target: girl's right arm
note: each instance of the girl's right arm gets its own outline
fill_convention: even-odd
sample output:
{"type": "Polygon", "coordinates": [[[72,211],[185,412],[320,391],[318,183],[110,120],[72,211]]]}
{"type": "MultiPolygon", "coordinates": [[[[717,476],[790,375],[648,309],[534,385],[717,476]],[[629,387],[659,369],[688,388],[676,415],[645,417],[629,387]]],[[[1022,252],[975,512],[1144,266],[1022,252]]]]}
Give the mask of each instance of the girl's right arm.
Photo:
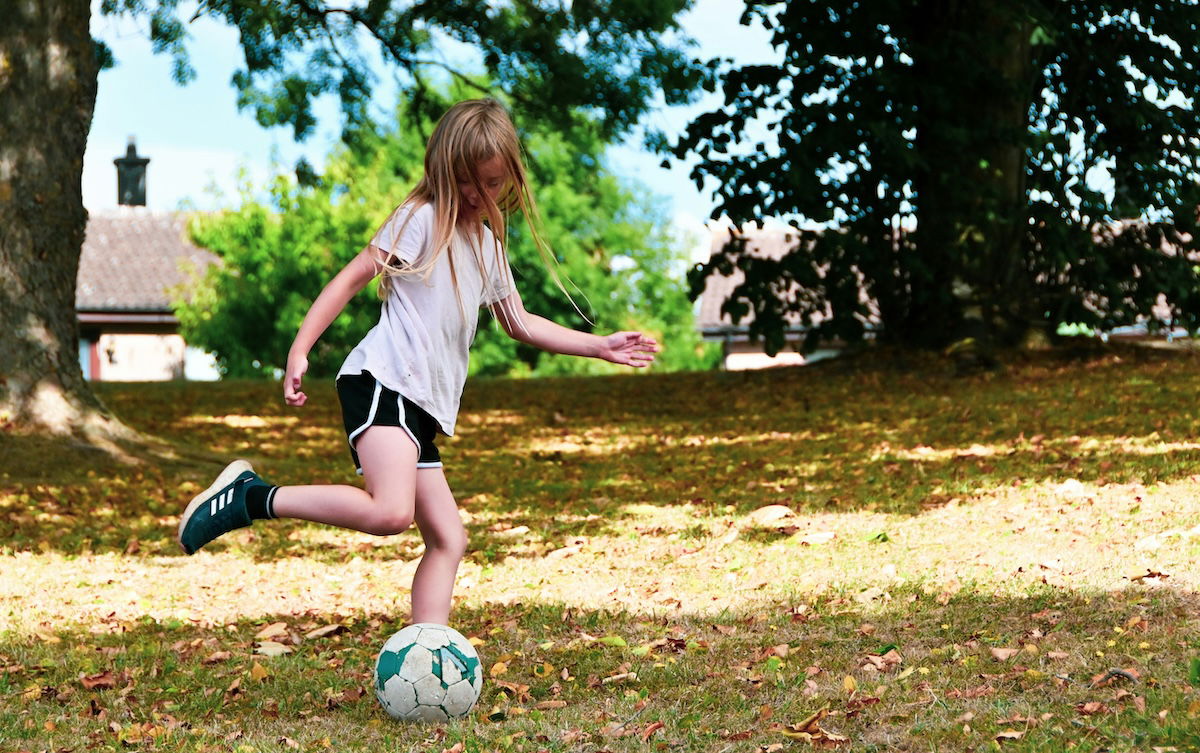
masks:
{"type": "Polygon", "coordinates": [[[325,287],[309,309],[290,348],[284,378],[284,400],[290,406],[303,406],[308,398],[300,389],[303,376],[308,368],[307,355],[317,340],[344,308],[351,298],[363,289],[379,272],[379,251],[368,245],[338,273],[325,287]]]}

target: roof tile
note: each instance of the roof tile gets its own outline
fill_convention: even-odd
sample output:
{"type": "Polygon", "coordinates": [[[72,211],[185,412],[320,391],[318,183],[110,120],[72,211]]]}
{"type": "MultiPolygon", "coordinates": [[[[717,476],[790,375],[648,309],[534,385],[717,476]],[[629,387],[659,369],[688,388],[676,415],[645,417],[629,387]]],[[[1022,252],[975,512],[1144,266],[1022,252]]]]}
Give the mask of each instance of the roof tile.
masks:
{"type": "Polygon", "coordinates": [[[86,311],[146,311],[167,312],[171,311],[171,289],[190,280],[188,270],[202,270],[218,260],[215,254],[191,244],[186,231],[188,214],[153,212],[141,207],[122,207],[114,211],[90,214],[81,254],[76,293],[76,309],[86,311]]]}

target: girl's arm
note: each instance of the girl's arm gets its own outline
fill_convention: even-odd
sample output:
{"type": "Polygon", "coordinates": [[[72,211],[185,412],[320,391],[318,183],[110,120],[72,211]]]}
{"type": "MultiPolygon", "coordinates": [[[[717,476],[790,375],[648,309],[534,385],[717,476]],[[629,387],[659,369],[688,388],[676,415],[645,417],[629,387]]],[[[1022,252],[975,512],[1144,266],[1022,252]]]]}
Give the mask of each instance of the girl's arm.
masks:
{"type": "Polygon", "coordinates": [[[300,390],[302,378],[308,367],[307,355],[317,340],[335,318],[339,315],[351,298],[363,289],[378,272],[380,268],[377,262],[378,252],[368,246],[346,265],[325,287],[311,306],[304,319],[289,351],[284,380],[284,399],[288,405],[303,406],[308,396],[300,390]]]}
{"type": "Polygon", "coordinates": [[[617,332],[606,336],[602,336],[576,331],[526,311],[518,293],[514,290],[509,296],[492,305],[491,311],[507,334],[516,340],[549,352],[570,355],[593,357],[619,364],[637,367],[644,367],[651,364],[660,348],[655,340],[639,332],[617,332]]]}

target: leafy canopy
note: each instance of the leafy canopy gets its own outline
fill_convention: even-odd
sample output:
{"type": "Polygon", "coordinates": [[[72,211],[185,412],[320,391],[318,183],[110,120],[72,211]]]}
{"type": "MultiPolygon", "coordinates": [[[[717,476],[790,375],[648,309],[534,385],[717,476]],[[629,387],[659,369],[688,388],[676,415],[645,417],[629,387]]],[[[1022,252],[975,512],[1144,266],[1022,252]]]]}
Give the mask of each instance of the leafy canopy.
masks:
{"type": "Polygon", "coordinates": [[[692,294],[699,294],[707,275],[741,269],[746,278],[724,307],[735,317],[753,315],[750,330],[777,351],[789,320],[808,326],[810,348],[820,339],[877,337],[910,344],[939,346],[971,333],[1003,344],[1070,321],[1106,330],[1149,316],[1163,293],[1162,324],[1200,327],[1200,278],[1188,255],[1196,251],[1196,209],[1200,202],[1200,117],[1193,98],[1200,85],[1200,8],[1195,0],[1167,2],[1044,1],[927,3],[902,0],[820,2],[747,0],[743,22],[757,18],[772,30],[779,65],[723,66],[724,107],[696,117],[673,147],[675,155],[699,158],[692,177],[716,179],[717,210],[740,223],[772,216],[789,218],[797,229],[793,253],[780,260],[759,259],[736,242],[692,274],[692,294]],[[1115,189],[1108,195],[1091,180],[1106,173],[1115,189]],[[1123,231],[1115,223],[1129,218],[1142,222],[1123,231]]]}
{"type": "MultiPolygon", "coordinates": [[[[222,257],[189,301],[176,304],[185,339],[214,353],[223,372],[230,376],[258,376],[283,368],[294,334],[319,290],[359,251],[421,175],[425,133],[433,127],[406,102],[391,129],[366,129],[354,149],[340,147],[330,156],[326,173],[315,185],[303,185],[281,174],[270,181],[268,202],[255,200],[248,185],[238,210],[196,217],[191,228],[195,241],[222,257]]],[[[585,152],[544,126],[526,133],[531,176],[543,223],[543,234],[557,259],[560,274],[572,283],[573,304],[548,274],[520,216],[510,220],[510,260],[526,308],[575,329],[607,331],[636,328],[651,332],[668,344],[656,369],[709,368],[718,355],[700,342],[682,280],[687,254],[667,230],[668,222],[642,189],[623,183],[603,166],[603,145],[596,139],[585,152]]],[[[511,340],[483,312],[472,359],[472,372],[491,375],[603,372],[606,365],[586,359],[555,358],[511,340]]],[[[310,353],[310,375],[333,375],[346,355],[378,318],[379,303],[374,283],[338,316],[310,353]]]]}
{"type": "MultiPolygon", "coordinates": [[[[661,94],[667,104],[686,103],[707,74],[707,68],[692,60],[688,52],[693,43],[680,32],[676,19],[692,0],[582,0],[565,4],[554,0],[525,0],[516,3],[469,0],[405,3],[377,0],[332,3],[321,0],[206,0],[197,6],[181,0],[101,0],[101,14],[147,17],[155,50],[172,55],[175,78],[183,84],[195,76],[187,48],[187,23],[203,15],[237,28],[245,64],[233,77],[240,107],[251,109],[262,126],[289,125],[299,141],[315,131],[314,99],[326,94],[339,98],[347,139],[356,139],[372,120],[369,106],[378,82],[371,60],[377,55],[411,95],[410,109],[426,117],[437,114],[438,98],[425,82],[434,70],[450,74],[459,85],[483,94],[503,91],[515,110],[572,134],[576,128],[597,129],[605,142],[628,132],[661,94]],[[448,64],[435,48],[441,38],[463,43],[479,51],[491,84],[485,84],[448,64]]],[[[100,42],[101,59],[112,62],[112,52],[100,42]]]]}

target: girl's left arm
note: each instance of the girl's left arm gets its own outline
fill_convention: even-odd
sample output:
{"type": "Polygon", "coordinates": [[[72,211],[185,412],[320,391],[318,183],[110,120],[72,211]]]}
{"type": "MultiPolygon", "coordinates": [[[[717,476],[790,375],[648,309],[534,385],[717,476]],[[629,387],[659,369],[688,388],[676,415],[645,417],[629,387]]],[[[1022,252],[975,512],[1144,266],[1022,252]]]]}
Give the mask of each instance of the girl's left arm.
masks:
{"type": "Polygon", "coordinates": [[[516,340],[552,353],[592,357],[624,365],[642,368],[651,364],[660,348],[654,339],[639,332],[618,332],[603,336],[573,330],[526,311],[519,295],[515,290],[510,295],[491,306],[491,311],[507,334],[516,340]]]}

